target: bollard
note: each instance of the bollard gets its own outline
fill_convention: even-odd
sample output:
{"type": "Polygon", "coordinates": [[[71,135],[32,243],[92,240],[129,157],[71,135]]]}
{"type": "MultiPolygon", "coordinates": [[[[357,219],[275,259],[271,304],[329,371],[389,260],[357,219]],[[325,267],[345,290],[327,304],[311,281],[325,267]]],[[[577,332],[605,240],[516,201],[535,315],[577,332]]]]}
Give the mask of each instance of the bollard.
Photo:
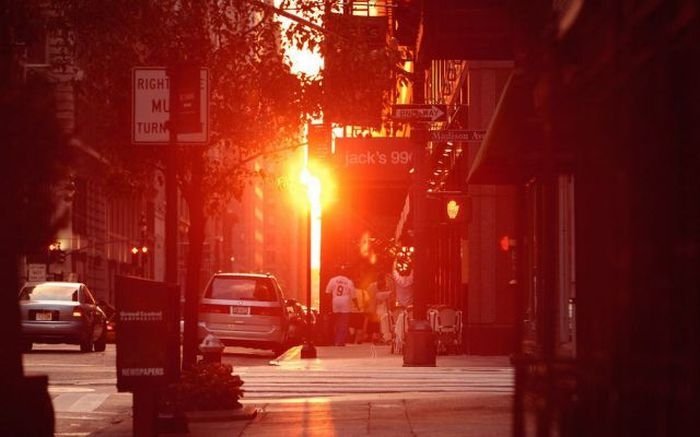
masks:
{"type": "Polygon", "coordinates": [[[202,361],[205,363],[221,363],[222,359],[222,355],[225,347],[221,340],[213,334],[208,334],[199,346],[199,349],[202,355],[202,361]]]}
{"type": "Polygon", "coordinates": [[[436,346],[434,334],[428,320],[410,320],[406,336],[404,347],[404,366],[425,366],[427,367],[436,365],[436,346]]]}

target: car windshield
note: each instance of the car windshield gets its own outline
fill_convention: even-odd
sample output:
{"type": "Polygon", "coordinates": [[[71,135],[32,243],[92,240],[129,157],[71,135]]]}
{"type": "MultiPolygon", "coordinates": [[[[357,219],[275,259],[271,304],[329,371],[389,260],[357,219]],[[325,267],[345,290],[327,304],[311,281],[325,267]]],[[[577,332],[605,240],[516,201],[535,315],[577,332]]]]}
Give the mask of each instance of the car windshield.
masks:
{"type": "Polygon", "coordinates": [[[250,300],[263,301],[276,301],[277,299],[272,281],[267,278],[222,277],[218,277],[213,280],[211,285],[207,292],[206,297],[216,299],[250,300]]]}
{"type": "Polygon", "coordinates": [[[32,286],[26,287],[21,291],[20,300],[47,300],[70,301],[78,302],[78,290],[74,287],[47,285],[38,285],[36,286],[32,286]]]}

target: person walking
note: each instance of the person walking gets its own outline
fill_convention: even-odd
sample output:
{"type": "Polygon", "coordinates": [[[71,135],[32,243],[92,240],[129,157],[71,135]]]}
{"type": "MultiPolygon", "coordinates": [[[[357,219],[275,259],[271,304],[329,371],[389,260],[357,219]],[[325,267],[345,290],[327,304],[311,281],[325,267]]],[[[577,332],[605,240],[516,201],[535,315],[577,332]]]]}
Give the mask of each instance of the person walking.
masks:
{"type": "Polygon", "coordinates": [[[413,304],[414,284],[414,278],[412,265],[409,263],[401,263],[395,262],[394,268],[392,274],[395,285],[396,293],[396,301],[397,307],[406,309],[413,304]]]}
{"type": "Polygon", "coordinates": [[[355,299],[352,300],[352,308],[350,316],[350,342],[359,344],[363,342],[365,338],[365,332],[367,320],[367,314],[366,310],[367,300],[367,289],[355,286],[355,299]]]}
{"type": "Polygon", "coordinates": [[[326,287],[325,292],[332,295],[332,305],[334,329],[334,345],[339,346],[345,346],[347,339],[350,315],[353,307],[353,301],[356,301],[356,290],[353,282],[349,277],[345,275],[345,266],[340,266],[338,274],[330,279],[326,287]]]}
{"type": "Polygon", "coordinates": [[[368,286],[368,293],[369,299],[368,311],[373,311],[369,317],[368,328],[368,332],[372,337],[373,342],[390,343],[392,336],[390,325],[389,304],[392,296],[392,292],[390,288],[386,273],[381,273],[377,276],[377,280],[368,286]]]}
{"type": "Polygon", "coordinates": [[[396,293],[396,307],[394,311],[394,351],[399,352],[403,350],[404,337],[408,327],[408,322],[411,317],[414,289],[414,280],[413,269],[410,261],[406,262],[401,262],[395,261],[392,276],[396,293]]]}

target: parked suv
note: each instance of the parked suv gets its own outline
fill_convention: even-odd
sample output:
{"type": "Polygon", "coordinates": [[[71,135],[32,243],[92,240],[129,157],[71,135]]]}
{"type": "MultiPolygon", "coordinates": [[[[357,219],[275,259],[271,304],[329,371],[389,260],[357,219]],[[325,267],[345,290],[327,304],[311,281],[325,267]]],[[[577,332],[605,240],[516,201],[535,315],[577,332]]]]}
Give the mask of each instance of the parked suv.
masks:
{"type": "Polygon", "coordinates": [[[289,324],[289,318],[283,293],[275,277],[270,274],[238,273],[216,273],[210,280],[201,299],[198,314],[200,325],[216,336],[227,346],[238,346],[272,350],[277,356],[286,350],[289,324]]]}

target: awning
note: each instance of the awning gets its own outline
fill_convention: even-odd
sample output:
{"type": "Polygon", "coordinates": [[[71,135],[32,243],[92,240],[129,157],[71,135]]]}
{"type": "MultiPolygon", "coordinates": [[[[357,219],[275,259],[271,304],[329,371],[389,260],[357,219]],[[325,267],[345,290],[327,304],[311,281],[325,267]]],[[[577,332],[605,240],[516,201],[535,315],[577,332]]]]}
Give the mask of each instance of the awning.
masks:
{"type": "Polygon", "coordinates": [[[491,185],[506,184],[518,184],[524,181],[532,171],[536,156],[542,137],[541,126],[535,116],[532,96],[533,86],[516,72],[511,74],[506,84],[487,131],[467,176],[467,184],[487,184],[491,185]]]}

